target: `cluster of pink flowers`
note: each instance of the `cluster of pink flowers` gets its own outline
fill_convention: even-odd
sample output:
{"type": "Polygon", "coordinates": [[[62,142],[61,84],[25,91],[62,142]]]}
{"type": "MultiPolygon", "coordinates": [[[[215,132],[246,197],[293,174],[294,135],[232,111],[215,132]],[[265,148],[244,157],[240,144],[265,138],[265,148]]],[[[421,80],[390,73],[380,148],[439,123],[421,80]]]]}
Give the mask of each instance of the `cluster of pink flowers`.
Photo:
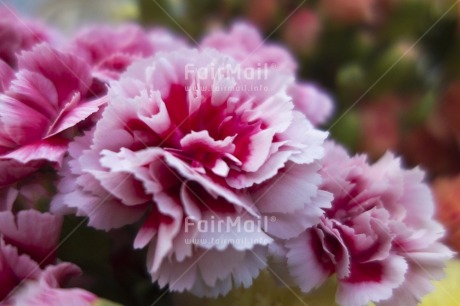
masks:
{"type": "Polygon", "coordinates": [[[44,305],[55,306],[68,304],[70,298],[73,305],[83,306],[92,304],[98,299],[95,295],[81,289],[74,289],[60,288],[68,279],[81,273],[80,268],[70,263],[57,263],[56,254],[62,221],[62,217],[45,213],[41,213],[35,210],[23,210],[15,214],[10,211],[0,211],[0,305],[9,306],[25,306],[44,305]]]}
{"type": "Polygon", "coordinates": [[[325,143],[328,133],[318,128],[332,115],[332,99],[315,84],[297,81],[295,60],[284,47],[264,42],[257,29],[239,22],[227,31],[213,31],[192,48],[185,40],[162,29],[145,30],[135,25],[86,28],[68,41],[46,28],[33,27],[6,8],[0,15],[0,35],[10,35],[0,41],[0,298],[0,305],[60,305],[62,300],[72,300],[74,305],[92,305],[98,298],[85,290],[62,288],[63,279],[80,272],[72,263],[58,263],[56,257],[62,215],[71,214],[87,217],[90,226],[106,231],[130,224],[140,224],[132,247],[147,248],[147,269],[154,282],[173,291],[190,291],[197,295],[214,297],[227,293],[234,287],[249,287],[272,256],[281,256],[294,281],[305,293],[318,286],[334,273],[339,281],[337,300],[340,305],[366,305],[369,301],[392,305],[414,305],[430,288],[431,281],[441,277],[444,263],[453,254],[439,242],[444,230],[432,219],[434,204],[420,170],[402,170],[398,159],[389,154],[373,165],[368,165],[364,157],[349,157],[341,147],[325,143]],[[57,170],[60,178],[48,212],[40,213],[30,204],[27,210],[18,210],[17,199],[36,186],[35,181],[49,168],[57,170]],[[228,226],[203,230],[201,225],[217,222],[228,226]]]}

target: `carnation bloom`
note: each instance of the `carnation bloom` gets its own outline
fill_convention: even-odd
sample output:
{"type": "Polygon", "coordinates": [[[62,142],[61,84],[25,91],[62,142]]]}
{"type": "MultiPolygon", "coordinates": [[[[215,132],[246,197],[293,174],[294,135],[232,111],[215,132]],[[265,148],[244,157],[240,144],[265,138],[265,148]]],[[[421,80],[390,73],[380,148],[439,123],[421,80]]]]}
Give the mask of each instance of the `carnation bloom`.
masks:
{"type": "Polygon", "coordinates": [[[96,112],[103,103],[104,99],[95,99],[90,89],[92,82],[89,66],[78,57],[69,53],[58,52],[46,44],[41,44],[28,51],[23,52],[18,59],[18,70],[14,74],[4,65],[0,62],[0,74],[9,75],[3,84],[4,89],[0,96],[0,188],[8,186],[39,168],[45,160],[59,165],[67,149],[68,140],[65,132],[96,112]]]}
{"type": "Polygon", "coordinates": [[[307,292],[319,286],[332,274],[336,274],[338,279],[338,288],[336,299],[340,305],[354,306],[363,305],[373,302],[379,305],[416,305],[421,298],[432,289],[432,280],[439,279],[443,276],[444,262],[453,255],[445,246],[437,241],[443,236],[443,228],[433,220],[434,204],[429,188],[423,181],[424,173],[418,169],[406,170],[400,169],[400,161],[388,153],[372,166],[368,165],[364,156],[350,158],[342,148],[327,144],[322,172],[325,181],[322,187],[335,195],[332,205],[319,224],[306,231],[298,237],[286,242],[288,264],[292,276],[303,291],[307,292]]]}
{"type": "Polygon", "coordinates": [[[0,62],[2,61],[12,67],[15,67],[17,63],[17,56],[21,50],[29,50],[35,45],[41,42],[51,42],[54,40],[52,32],[37,22],[24,19],[20,17],[13,11],[5,5],[3,3],[0,7],[0,62]]]}
{"type": "MultiPolygon", "coordinates": [[[[201,46],[205,48],[212,48],[229,55],[239,62],[243,67],[252,67],[267,70],[274,70],[283,73],[294,74],[297,69],[297,65],[289,52],[284,48],[275,44],[266,44],[257,29],[245,23],[235,23],[228,32],[222,31],[213,31],[202,39],[201,46]]],[[[292,83],[289,89],[289,93],[297,110],[303,113],[313,124],[318,125],[324,123],[331,116],[333,109],[333,105],[332,100],[315,85],[303,82],[301,83],[292,83]]]]}
{"type": "Polygon", "coordinates": [[[118,79],[119,76],[134,60],[150,56],[159,51],[168,51],[185,46],[183,41],[164,30],[158,29],[147,32],[138,26],[133,24],[129,24],[120,26],[116,28],[107,26],[95,26],[84,30],[79,33],[70,45],[70,50],[82,57],[93,67],[94,76],[103,81],[107,81],[113,79],[118,79]]]}
{"type": "Polygon", "coordinates": [[[80,274],[79,268],[69,263],[61,263],[55,266],[56,258],[56,246],[59,239],[61,225],[62,221],[60,217],[32,210],[18,212],[17,217],[10,211],[0,213],[0,305],[11,306],[15,305],[19,306],[58,305],[90,305],[89,302],[96,299],[95,295],[79,289],[59,289],[60,284],[68,278],[80,274]],[[48,302],[58,296],[67,302],[60,304],[52,304],[48,302]],[[71,304],[75,301],[88,301],[88,303],[71,304]]]}
{"type": "Polygon", "coordinates": [[[317,223],[331,200],[330,194],[317,189],[322,180],[318,173],[319,167],[312,162],[323,156],[322,146],[326,133],[316,130],[301,113],[295,110],[286,89],[293,80],[288,76],[273,72],[259,79],[247,77],[234,60],[213,50],[199,51],[186,49],[162,55],[135,63],[117,82],[111,83],[108,95],[109,103],[95,129],[74,141],[69,147],[70,159],[64,166],[58,194],[51,205],[54,212],[72,212],[89,217],[89,225],[108,230],[144,219],[134,243],[135,248],[149,246],[148,269],[154,280],[174,291],[192,290],[195,294],[214,296],[228,292],[232,286],[249,286],[265,264],[266,247],[272,240],[271,236],[286,238],[295,237],[307,227],[317,223]],[[252,228],[238,228],[234,225],[216,230],[200,231],[198,223],[225,222],[230,219],[255,224],[252,228]],[[259,219],[264,215],[275,217],[277,221],[266,225],[259,219]]]}

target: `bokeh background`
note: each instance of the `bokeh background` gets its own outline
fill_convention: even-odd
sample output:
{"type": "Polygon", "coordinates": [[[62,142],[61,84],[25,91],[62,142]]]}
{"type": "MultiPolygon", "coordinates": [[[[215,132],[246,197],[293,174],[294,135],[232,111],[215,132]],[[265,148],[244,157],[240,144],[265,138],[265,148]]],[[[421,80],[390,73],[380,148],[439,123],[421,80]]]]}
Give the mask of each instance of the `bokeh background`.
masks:
{"type": "MultiPolygon", "coordinates": [[[[267,41],[285,45],[299,61],[298,77],[317,84],[332,96],[336,104],[334,115],[323,128],[330,131],[332,137],[349,148],[351,152],[366,152],[371,160],[376,160],[387,150],[397,152],[408,167],[420,166],[427,171],[438,204],[437,217],[448,229],[447,243],[455,250],[460,251],[460,5],[454,0],[182,0],[10,0],[5,2],[24,14],[40,18],[68,33],[87,23],[116,23],[131,21],[165,27],[189,39],[190,44],[212,29],[226,27],[236,20],[246,20],[258,27],[267,41]]],[[[132,238],[124,231],[114,231],[108,237],[102,233],[85,228],[72,236],[71,241],[60,249],[61,256],[94,273],[79,281],[96,293],[127,305],[149,305],[158,299],[155,305],[304,305],[299,299],[310,305],[333,305],[334,280],[309,297],[279,287],[266,272],[250,290],[236,290],[229,297],[217,301],[194,299],[187,295],[173,295],[152,286],[144,271],[142,254],[126,249],[124,242],[132,238]],[[69,246],[81,243],[94,244],[94,253],[79,252],[69,246]]],[[[422,305],[456,305],[460,298],[460,264],[454,260],[447,268],[449,279],[438,284],[436,292],[424,300],[422,305]]],[[[66,223],[67,234],[79,220],[69,219],[66,223]]]]}

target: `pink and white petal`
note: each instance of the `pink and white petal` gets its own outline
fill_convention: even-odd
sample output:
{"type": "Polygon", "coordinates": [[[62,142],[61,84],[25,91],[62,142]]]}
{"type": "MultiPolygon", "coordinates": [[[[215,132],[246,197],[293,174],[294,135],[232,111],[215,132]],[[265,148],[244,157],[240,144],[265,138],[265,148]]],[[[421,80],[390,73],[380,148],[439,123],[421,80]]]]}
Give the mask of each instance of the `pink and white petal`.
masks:
{"type": "Polygon", "coordinates": [[[94,178],[100,182],[101,186],[105,188],[112,195],[120,200],[124,205],[130,206],[142,204],[150,200],[151,201],[152,197],[146,194],[141,182],[134,178],[134,177],[131,173],[121,172],[109,172],[96,170],[88,171],[88,173],[92,174],[94,178]]]}
{"type": "Polygon", "coordinates": [[[281,240],[278,240],[268,246],[269,259],[267,263],[269,267],[269,271],[273,273],[273,275],[278,276],[274,278],[275,283],[280,287],[285,286],[293,287],[297,287],[296,283],[289,271],[287,259],[288,248],[285,245],[285,241],[281,240]]]}
{"type": "Polygon", "coordinates": [[[188,181],[187,181],[182,184],[180,194],[181,200],[184,207],[184,212],[187,217],[193,220],[200,220],[202,217],[202,215],[200,207],[201,206],[197,198],[193,192],[193,190],[188,181]]]}
{"type": "MultiPolygon", "coordinates": [[[[249,197],[236,193],[232,190],[215,182],[211,178],[196,171],[180,159],[161,149],[155,148],[148,148],[143,150],[135,152],[125,149],[121,149],[119,153],[115,153],[106,151],[102,152],[101,164],[109,168],[113,171],[129,171],[136,175],[136,171],[132,168],[149,164],[160,156],[164,159],[163,163],[165,163],[178,172],[183,179],[197,182],[211,195],[214,197],[220,196],[229,202],[241,207],[253,215],[257,215],[252,207],[249,197]]],[[[161,177],[165,173],[158,173],[160,181],[161,177]]]]}
{"type": "Polygon", "coordinates": [[[197,229],[192,227],[191,225],[185,225],[191,220],[184,220],[183,225],[179,232],[174,239],[173,243],[173,247],[174,257],[176,261],[180,262],[184,260],[189,257],[194,256],[194,250],[195,248],[193,243],[191,243],[196,236],[197,229]]]}
{"type": "MultiPolygon", "coordinates": [[[[19,281],[13,270],[9,265],[3,253],[2,247],[0,244],[0,301],[3,301],[18,285],[19,281]]],[[[5,303],[1,303],[2,305],[5,303]]],[[[3,241],[0,242],[3,243],[3,241]]]]}
{"type": "Polygon", "coordinates": [[[162,99],[159,91],[154,91],[149,97],[145,96],[141,96],[142,101],[136,101],[136,103],[143,104],[146,106],[138,110],[138,118],[148,125],[156,134],[161,135],[167,135],[167,132],[170,131],[172,124],[170,116],[166,107],[165,103],[162,99]]]}
{"type": "Polygon", "coordinates": [[[7,92],[7,94],[27,105],[48,118],[52,118],[56,116],[59,105],[58,104],[58,98],[57,89],[51,81],[39,73],[26,70],[21,70],[16,73],[15,78],[12,82],[7,92]]]}
{"type": "Polygon", "coordinates": [[[402,256],[392,255],[384,261],[367,264],[362,264],[358,267],[352,263],[350,275],[348,279],[343,279],[339,280],[339,284],[336,299],[340,305],[349,306],[359,306],[368,304],[370,302],[379,302],[388,299],[392,296],[394,290],[400,286],[404,281],[406,273],[408,269],[408,265],[402,256]],[[355,270],[355,268],[360,270],[355,270]]]}
{"type": "Polygon", "coordinates": [[[205,249],[215,249],[223,251],[231,247],[238,251],[250,250],[258,245],[267,246],[274,240],[263,231],[264,223],[266,223],[269,228],[271,224],[268,218],[256,218],[248,214],[217,214],[213,212],[207,212],[202,215],[200,222],[209,226],[208,230],[200,231],[196,234],[197,241],[196,245],[205,249]]]}
{"type": "Polygon", "coordinates": [[[289,239],[295,237],[313,225],[317,224],[320,220],[320,216],[318,216],[302,209],[297,211],[291,212],[290,214],[278,213],[271,213],[264,215],[270,219],[272,219],[275,221],[269,223],[266,231],[272,236],[282,239],[289,239]]]}
{"type": "Polygon", "coordinates": [[[311,290],[320,286],[327,280],[331,273],[332,272],[318,260],[316,253],[318,252],[322,252],[322,250],[314,250],[313,248],[312,231],[306,231],[297,237],[286,241],[287,255],[287,261],[290,273],[292,277],[296,282],[302,291],[306,293],[310,292],[311,290]]]}
{"type": "Polygon", "coordinates": [[[17,280],[30,279],[37,279],[41,276],[42,271],[38,263],[36,262],[28,255],[19,253],[18,249],[12,245],[6,244],[2,237],[0,240],[0,249],[7,263],[7,266],[10,267],[16,277],[17,280]]]}
{"type": "Polygon", "coordinates": [[[334,106],[331,98],[325,93],[320,90],[315,86],[311,84],[305,83],[298,83],[293,85],[288,89],[288,93],[292,98],[295,105],[296,109],[303,113],[315,126],[326,122],[332,114],[334,106]]]}
{"type": "Polygon", "coordinates": [[[131,206],[124,205],[118,200],[114,198],[107,193],[105,197],[100,197],[88,194],[78,189],[74,191],[55,198],[52,203],[52,211],[62,211],[66,212],[74,210],[78,216],[89,217],[89,225],[99,229],[108,230],[121,227],[128,224],[131,224],[139,220],[143,215],[145,213],[146,207],[141,205],[131,206]]]}
{"type": "Polygon", "coordinates": [[[232,279],[235,287],[240,287],[249,288],[252,284],[254,279],[258,276],[261,271],[267,267],[267,257],[268,251],[266,247],[262,245],[257,245],[252,249],[244,252],[244,257],[242,262],[236,266],[232,272],[232,279]]]}
{"type": "MultiPolygon", "coordinates": [[[[86,150],[90,148],[92,144],[92,140],[94,133],[94,128],[86,132],[81,136],[75,137],[72,142],[70,142],[68,147],[69,159],[64,163],[62,169],[61,167],[62,176],[74,175],[74,176],[82,174],[82,167],[78,161],[82,156],[86,150]]],[[[91,162],[92,168],[96,168],[99,164],[98,160],[91,162]]]]}
{"type": "Polygon", "coordinates": [[[286,131],[279,135],[279,139],[286,142],[284,146],[290,148],[293,152],[290,160],[299,164],[311,163],[316,160],[320,160],[324,155],[324,142],[328,135],[328,132],[325,132],[315,129],[299,112],[295,111],[292,123],[286,131]]]}
{"type": "MultiPolygon", "coordinates": [[[[238,158],[243,161],[242,170],[249,172],[255,172],[264,164],[266,160],[269,156],[271,146],[273,141],[274,131],[270,129],[266,129],[255,134],[249,137],[247,145],[247,155],[243,157],[238,158]]],[[[237,143],[237,147],[242,145],[237,143]]]]}
{"type": "Polygon", "coordinates": [[[280,169],[284,167],[286,163],[289,159],[293,152],[287,151],[280,151],[270,156],[263,165],[259,168],[257,172],[246,173],[242,173],[239,171],[234,171],[230,170],[229,174],[226,180],[229,186],[238,189],[247,188],[251,187],[256,184],[259,184],[273,177],[278,173],[280,169]]]}
{"type": "Polygon", "coordinates": [[[139,249],[143,248],[149,244],[153,239],[158,232],[159,225],[161,216],[160,218],[158,211],[154,210],[155,211],[151,212],[139,230],[136,236],[133,244],[134,248],[139,249]]]}
{"type": "MultiPolygon", "coordinates": [[[[321,245],[323,255],[327,256],[334,265],[334,269],[336,274],[338,278],[344,278],[349,276],[350,274],[351,251],[349,249],[341,234],[344,232],[343,228],[348,229],[345,225],[335,224],[334,220],[323,219],[321,223],[320,228],[315,230],[319,241],[318,241],[321,245]],[[337,228],[334,228],[340,226],[343,229],[340,232],[337,228]]],[[[314,250],[318,252],[320,250],[314,250]]],[[[361,237],[355,238],[360,239],[361,237]]]]}
{"type": "MultiPolygon", "coordinates": [[[[265,124],[275,133],[283,133],[289,126],[293,119],[293,109],[294,107],[289,96],[284,92],[283,87],[287,86],[292,79],[288,76],[281,74],[269,74],[265,85],[270,90],[262,94],[267,96],[257,97],[260,99],[264,99],[263,103],[254,103],[254,101],[248,100],[237,108],[244,112],[243,119],[247,122],[251,122],[262,119],[265,124]]],[[[255,80],[245,80],[245,82],[255,82],[255,80]]],[[[253,86],[260,86],[260,84],[256,82],[253,86]]]]}
{"type": "Polygon", "coordinates": [[[1,137],[17,145],[24,145],[41,139],[49,124],[49,118],[13,97],[1,94],[0,97],[0,127],[2,131],[1,137]]]}
{"type": "Polygon", "coordinates": [[[22,280],[29,279],[38,279],[41,273],[39,265],[28,256],[18,254],[18,250],[13,246],[5,244],[4,240],[0,237],[0,286],[0,301],[12,293],[22,280]]]}
{"type": "MultiPolygon", "coordinates": [[[[171,258],[167,258],[159,268],[157,271],[151,271],[151,275],[153,280],[158,282],[159,287],[169,286],[169,290],[178,292],[182,292],[185,290],[190,290],[201,276],[198,271],[198,264],[203,253],[198,250],[194,252],[195,256],[189,257],[181,261],[176,261],[171,258]]],[[[149,255],[148,258],[152,258],[149,255]]]]}
{"type": "Polygon", "coordinates": [[[10,84],[10,83],[14,78],[14,72],[12,68],[6,63],[2,60],[0,58],[0,93],[1,93],[5,92],[8,88],[10,84]]]}
{"type": "Polygon", "coordinates": [[[61,217],[47,213],[43,213],[33,210],[20,211],[15,217],[11,212],[0,212],[0,232],[3,236],[6,242],[16,246],[21,253],[27,254],[41,265],[44,266],[55,261],[56,246],[59,239],[62,222],[61,217]]]}
{"type": "Polygon", "coordinates": [[[157,204],[158,209],[166,218],[161,221],[158,228],[156,245],[149,248],[149,258],[151,255],[150,264],[148,266],[149,271],[152,272],[158,270],[162,262],[171,251],[173,244],[173,240],[178,233],[182,226],[183,218],[183,211],[176,201],[168,195],[164,193],[157,193],[154,198],[157,204]]]}
{"type": "Polygon", "coordinates": [[[211,105],[216,106],[220,106],[227,102],[233,90],[236,83],[235,79],[230,77],[224,77],[220,78],[216,78],[213,82],[213,88],[218,88],[219,90],[212,91],[211,96],[211,105]]]}
{"type": "Polygon", "coordinates": [[[422,298],[424,296],[434,289],[433,281],[442,279],[445,275],[443,269],[445,258],[441,259],[439,257],[437,266],[426,266],[423,261],[418,262],[418,261],[410,263],[408,272],[405,277],[405,281],[400,287],[395,289],[391,298],[377,304],[380,306],[401,306],[418,305],[422,298]]]}
{"type": "Polygon", "coordinates": [[[281,212],[263,213],[264,218],[268,218],[276,221],[270,222],[267,229],[265,229],[269,234],[278,238],[285,239],[293,238],[305,230],[318,223],[324,214],[324,209],[328,208],[332,200],[332,195],[328,192],[320,190],[302,209],[289,213],[289,214],[281,212]]]}
{"type": "Polygon", "coordinates": [[[69,53],[63,53],[55,50],[47,44],[41,44],[36,46],[30,51],[23,52],[18,59],[18,68],[27,70],[39,73],[50,80],[56,87],[58,95],[59,106],[63,106],[72,96],[75,92],[86,93],[89,89],[92,82],[89,65],[77,56],[69,53]]]}
{"type": "Polygon", "coordinates": [[[75,126],[79,123],[86,119],[93,114],[100,110],[101,107],[106,104],[107,100],[106,97],[104,97],[87,102],[81,102],[80,94],[75,94],[72,98],[70,102],[68,102],[70,109],[66,109],[65,105],[63,111],[56,119],[51,126],[48,132],[46,137],[51,137],[67,129],[75,126]]]}
{"type": "Polygon", "coordinates": [[[198,246],[199,251],[196,254],[201,256],[200,260],[197,263],[199,273],[202,279],[207,286],[211,287],[215,286],[218,280],[222,280],[230,276],[233,270],[237,268],[242,262],[245,256],[245,252],[238,251],[231,247],[223,251],[219,250],[211,249],[208,251],[199,247],[198,246]],[[223,261],[227,264],[222,265],[223,261]]]}
{"type": "Polygon", "coordinates": [[[263,184],[263,187],[259,188],[254,194],[255,201],[260,211],[264,213],[281,212],[289,213],[303,209],[316,195],[318,191],[318,187],[321,182],[321,177],[318,173],[319,165],[299,165],[288,163],[279,173],[275,178],[263,184]]]}
{"type": "Polygon", "coordinates": [[[197,249],[197,256],[191,258],[195,258],[196,264],[200,268],[197,272],[197,277],[190,291],[197,296],[208,297],[216,297],[227,294],[231,290],[232,285],[239,286],[249,287],[253,281],[259,274],[262,269],[266,267],[266,256],[267,252],[265,247],[260,246],[251,251],[239,252],[231,248],[224,251],[210,250],[204,252],[201,250],[197,249]],[[225,258],[226,262],[230,264],[224,268],[221,264],[220,258],[225,258]],[[202,273],[206,273],[206,277],[202,277],[202,273]]]}
{"type": "Polygon", "coordinates": [[[11,152],[0,157],[0,159],[12,159],[25,164],[30,162],[35,161],[43,160],[56,163],[59,165],[61,165],[64,156],[67,151],[68,144],[68,140],[61,138],[55,137],[53,138],[45,139],[21,147],[11,152]]]}
{"type": "Polygon", "coordinates": [[[244,283],[247,287],[265,265],[266,251],[265,247],[256,250],[260,259],[257,263],[250,260],[251,252],[240,252],[230,247],[224,251],[220,251],[213,249],[208,250],[194,247],[193,256],[186,258],[182,261],[177,262],[170,259],[165,260],[158,271],[152,272],[152,276],[154,280],[158,280],[159,285],[162,287],[169,284],[169,290],[176,291],[190,290],[195,294],[202,296],[216,296],[227,293],[231,288],[231,281],[232,277],[239,285],[244,283]],[[223,266],[221,265],[223,257],[226,264],[223,266]]]}
{"type": "Polygon", "coordinates": [[[433,196],[428,185],[424,184],[425,174],[418,168],[417,168],[404,172],[404,193],[400,200],[400,201],[408,212],[405,219],[407,224],[413,227],[423,227],[427,220],[431,221],[435,211],[435,205],[431,205],[434,201],[433,196]]]}
{"type": "Polygon", "coordinates": [[[197,151],[204,150],[208,152],[233,153],[235,146],[232,142],[235,137],[227,137],[223,140],[215,140],[209,135],[209,131],[205,130],[205,131],[196,132],[192,131],[192,132],[184,136],[180,141],[181,146],[183,150],[192,152],[195,150],[197,151]]]}

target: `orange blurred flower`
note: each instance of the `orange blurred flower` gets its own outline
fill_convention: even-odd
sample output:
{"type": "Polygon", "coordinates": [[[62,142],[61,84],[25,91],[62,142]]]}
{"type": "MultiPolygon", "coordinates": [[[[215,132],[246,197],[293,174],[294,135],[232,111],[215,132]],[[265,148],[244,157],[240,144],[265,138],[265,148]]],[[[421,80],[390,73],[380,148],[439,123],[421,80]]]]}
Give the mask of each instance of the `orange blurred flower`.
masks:
{"type": "Polygon", "coordinates": [[[366,23],[370,23],[375,20],[376,16],[376,6],[378,5],[377,0],[322,0],[322,6],[326,14],[331,18],[336,21],[340,23],[344,23],[351,24],[364,22],[366,23]]]}
{"type": "Polygon", "coordinates": [[[373,101],[364,107],[360,112],[360,118],[362,129],[360,149],[368,153],[371,159],[377,159],[383,155],[388,150],[393,150],[398,146],[399,138],[399,132],[398,115],[401,110],[400,102],[398,98],[393,96],[387,96],[377,101],[373,101]]]}
{"type": "Polygon", "coordinates": [[[460,223],[460,175],[452,178],[438,178],[433,184],[434,195],[438,206],[437,217],[444,225],[447,229],[448,234],[447,238],[447,242],[451,247],[457,251],[460,251],[460,227],[458,226],[460,223]]]}
{"type": "Polygon", "coordinates": [[[317,16],[314,11],[307,9],[301,9],[294,14],[286,23],[283,29],[282,36],[287,45],[297,52],[302,54],[307,53],[313,49],[316,43],[320,33],[321,29],[321,24],[317,16]]]}

